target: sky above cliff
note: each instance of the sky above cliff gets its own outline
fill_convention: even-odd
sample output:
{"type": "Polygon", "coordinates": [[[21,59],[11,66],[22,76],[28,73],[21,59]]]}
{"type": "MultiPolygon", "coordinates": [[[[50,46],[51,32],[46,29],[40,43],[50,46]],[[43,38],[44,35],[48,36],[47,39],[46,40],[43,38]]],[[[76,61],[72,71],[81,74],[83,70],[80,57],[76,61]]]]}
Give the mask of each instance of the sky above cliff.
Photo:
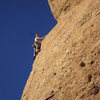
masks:
{"type": "Polygon", "coordinates": [[[55,26],[56,22],[54,19],[49,7],[47,0],[0,0],[0,100],[20,100],[21,95],[27,80],[32,68],[33,58],[33,53],[32,44],[34,40],[34,34],[32,36],[32,32],[35,33],[38,32],[42,38],[42,36],[44,36],[55,26]]]}

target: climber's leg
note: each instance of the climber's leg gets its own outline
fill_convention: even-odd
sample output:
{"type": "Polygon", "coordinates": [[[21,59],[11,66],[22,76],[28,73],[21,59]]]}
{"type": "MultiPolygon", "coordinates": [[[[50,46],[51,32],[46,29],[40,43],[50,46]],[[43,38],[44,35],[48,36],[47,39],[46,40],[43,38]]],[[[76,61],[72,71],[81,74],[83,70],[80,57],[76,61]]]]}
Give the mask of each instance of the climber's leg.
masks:
{"type": "Polygon", "coordinates": [[[37,50],[38,48],[38,52],[40,52],[41,48],[41,43],[38,43],[37,50]]]}
{"type": "Polygon", "coordinates": [[[34,61],[35,59],[38,54],[39,51],[40,53],[41,47],[41,43],[35,43],[34,52],[34,61]]]}
{"type": "Polygon", "coordinates": [[[41,43],[36,43],[36,48],[37,52],[40,52],[41,48],[41,43]]]}
{"type": "Polygon", "coordinates": [[[36,57],[38,53],[38,52],[35,48],[34,53],[34,61],[36,57]]]}
{"type": "Polygon", "coordinates": [[[33,60],[35,60],[36,56],[34,53],[34,57],[33,60]]]}

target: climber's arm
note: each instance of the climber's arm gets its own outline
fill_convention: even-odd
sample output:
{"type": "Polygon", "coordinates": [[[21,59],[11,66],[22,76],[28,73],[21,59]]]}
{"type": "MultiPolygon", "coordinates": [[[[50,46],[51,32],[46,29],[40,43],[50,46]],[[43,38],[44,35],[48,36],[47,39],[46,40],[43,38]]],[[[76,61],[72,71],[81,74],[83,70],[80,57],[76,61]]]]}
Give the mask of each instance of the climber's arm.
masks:
{"type": "Polygon", "coordinates": [[[46,37],[41,37],[43,38],[39,38],[37,39],[42,40],[46,37]]]}

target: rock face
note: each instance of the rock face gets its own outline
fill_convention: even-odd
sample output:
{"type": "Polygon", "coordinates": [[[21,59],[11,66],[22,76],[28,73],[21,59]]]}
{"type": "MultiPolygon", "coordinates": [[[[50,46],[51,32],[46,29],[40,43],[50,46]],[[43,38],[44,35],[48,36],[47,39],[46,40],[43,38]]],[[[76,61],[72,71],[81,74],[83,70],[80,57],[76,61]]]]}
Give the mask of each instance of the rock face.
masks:
{"type": "Polygon", "coordinates": [[[75,6],[79,4],[82,0],[48,0],[48,1],[50,5],[50,7],[55,18],[56,20],[60,19],[58,18],[62,16],[61,15],[65,14],[67,11],[67,13],[74,8],[75,8],[75,6]]]}
{"type": "Polygon", "coordinates": [[[42,43],[42,47],[41,51],[38,55],[34,63],[33,68],[28,79],[22,95],[21,100],[100,100],[100,0],[49,0],[49,3],[54,16],[57,20],[58,22],[57,24],[46,37],[43,41],[42,43]]]}

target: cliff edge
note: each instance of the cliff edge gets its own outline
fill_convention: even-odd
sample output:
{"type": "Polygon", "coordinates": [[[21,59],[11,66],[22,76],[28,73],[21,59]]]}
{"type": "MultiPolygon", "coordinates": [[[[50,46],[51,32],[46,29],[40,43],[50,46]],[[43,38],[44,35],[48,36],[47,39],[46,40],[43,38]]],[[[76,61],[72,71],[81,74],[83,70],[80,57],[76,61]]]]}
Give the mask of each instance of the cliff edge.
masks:
{"type": "Polygon", "coordinates": [[[42,47],[41,51],[38,55],[34,63],[33,68],[28,79],[22,95],[21,100],[100,100],[100,0],[48,0],[50,7],[55,18],[58,22],[57,24],[46,37],[43,41],[42,43],[42,47]]]}

